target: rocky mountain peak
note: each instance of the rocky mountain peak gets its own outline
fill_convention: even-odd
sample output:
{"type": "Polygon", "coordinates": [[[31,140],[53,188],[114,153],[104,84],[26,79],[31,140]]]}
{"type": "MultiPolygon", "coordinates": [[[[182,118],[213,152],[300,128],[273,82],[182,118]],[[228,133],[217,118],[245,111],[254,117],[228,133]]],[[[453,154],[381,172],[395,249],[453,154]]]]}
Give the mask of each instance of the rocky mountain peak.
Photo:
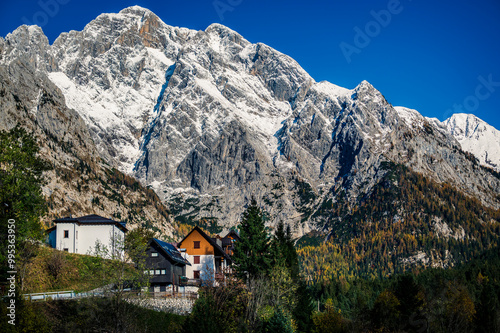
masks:
{"type": "Polygon", "coordinates": [[[204,32],[169,26],[149,10],[134,5],[116,14],[101,14],[81,31],[64,32],[51,46],[41,41],[46,56],[24,55],[24,43],[0,43],[1,59],[13,54],[24,61],[39,61],[48,77],[62,92],[68,107],[75,110],[87,126],[101,157],[109,164],[151,186],[174,210],[180,199],[191,202],[173,213],[187,220],[213,218],[228,226],[236,223],[245,204],[251,196],[262,199],[271,215],[279,219],[288,220],[304,230],[320,222],[315,211],[329,200],[335,200],[341,188],[351,201],[369,192],[385,174],[380,166],[389,161],[410,165],[416,171],[436,176],[436,180],[452,182],[473,194],[486,187],[489,192],[481,195],[482,201],[491,203],[499,182],[482,173],[473,180],[464,177],[474,172],[467,159],[456,152],[457,142],[451,135],[432,130],[426,119],[415,111],[400,112],[389,104],[381,93],[365,80],[352,90],[326,82],[317,83],[294,59],[262,43],[252,44],[236,32],[220,24],[211,24],[204,32]]]}
{"type": "Polygon", "coordinates": [[[386,102],[385,99],[381,93],[372,85],[368,82],[368,81],[364,80],[362,82],[357,85],[353,91],[353,99],[363,101],[367,101],[386,102]]]}
{"type": "Polygon", "coordinates": [[[500,131],[491,126],[476,116],[471,114],[454,114],[442,123],[454,137],[460,142],[462,149],[475,155],[482,164],[497,170],[498,172],[500,169],[500,131]]]}
{"type": "Polygon", "coordinates": [[[212,34],[216,34],[222,37],[229,36],[235,36],[238,38],[243,38],[240,34],[233,30],[228,27],[218,23],[214,23],[210,25],[205,29],[206,34],[207,33],[212,34]]]}
{"type": "Polygon", "coordinates": [[[487,124],[476,116],[471,114],[454,114],[443,122],[449,129],[451,134],[455,136],[457,139],[461,139],[469,137],[474,137],[478,138],[480,134],[488,130],[487,124]]]}
{"type": "Polygon", "coordinates": [[[3,64],[7,64],[16,59],[20,59],[27,62],[36,69],[43,70],[53,70],[58,67],[50,54],[50,45],[48,39],[43,32],[41,27],[34,25],[29,26],[25,25],[22,25],[5,37],[4,44],[0,61],[3,64]]]}
{"type": "Polygon", "coordinates": [[[120,14],[130,14],[135,15],[139,17],[143,17],[146,15],[152,15],[156,16],[153,12],[146,8],[136,5],[122,9],[119,13],[120,14]]]}

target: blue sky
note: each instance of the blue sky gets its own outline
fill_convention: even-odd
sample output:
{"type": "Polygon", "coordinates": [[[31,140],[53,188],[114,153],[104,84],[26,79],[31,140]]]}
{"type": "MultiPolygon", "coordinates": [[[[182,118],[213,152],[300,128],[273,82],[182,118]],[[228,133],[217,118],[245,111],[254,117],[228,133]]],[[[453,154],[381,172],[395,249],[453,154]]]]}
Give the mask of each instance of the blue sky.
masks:
{"type": "Polygon", "coordinates": [[[368,80],[394,105],[401,105],[416,109],[425,115],[443,120],[455,112],[473,113],[500,130],[500,4],[498,0],[455,1],[401,0],[373,0],[293,1],[233,0],[181,1],[123,0],[119,1],[75,0],[42,0],[38,1],[19,0],[0,3],[0,36],[4,36],[23,23],[36,23],[41,26],[51,42],[63,31],[82,30],[87,23],[103,12],[117,12],[126,7],[136,4],[153,10],[166,24],[200,30],[215,22],[223,24],[238,32],[251,42],[262,42],[294,58],[317,81],[325,80],[352,89],[363,80],[368,80]]]}

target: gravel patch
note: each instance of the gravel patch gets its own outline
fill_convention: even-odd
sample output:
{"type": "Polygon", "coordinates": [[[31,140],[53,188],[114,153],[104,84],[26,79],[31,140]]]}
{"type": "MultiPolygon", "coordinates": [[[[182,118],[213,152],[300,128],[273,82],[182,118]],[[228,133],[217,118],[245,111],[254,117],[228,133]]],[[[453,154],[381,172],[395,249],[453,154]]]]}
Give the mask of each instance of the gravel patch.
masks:
{"type": "Polygon", "coordinates": [[[172,313],[180,315],[187,315],[191,313],[195,300],[188,298],[134,298],[132,299],[124,299],[129,303],[143,307],[149,309],[157,311],[162,312],[172,313]]]}

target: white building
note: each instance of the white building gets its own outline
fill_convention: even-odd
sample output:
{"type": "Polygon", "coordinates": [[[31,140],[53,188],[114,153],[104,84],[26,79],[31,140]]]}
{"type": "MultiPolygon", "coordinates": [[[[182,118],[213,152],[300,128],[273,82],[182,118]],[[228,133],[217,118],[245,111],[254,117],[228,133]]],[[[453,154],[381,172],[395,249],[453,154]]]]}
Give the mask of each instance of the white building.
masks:
{"type": "Polygon", "coordinates": [[[123,244],[125,233],[129,230],[125,227],[125,223],[112,220],[94,214],[76,218],[68,217],[54,220],[55,226],[47,230],[49,234],[49,242],[50,246],[59,250],[72,253],[85,254],[95,254],[96,244],[102,244],[107,251],[108,257],[120,255],[123,249],[123,244]]]}

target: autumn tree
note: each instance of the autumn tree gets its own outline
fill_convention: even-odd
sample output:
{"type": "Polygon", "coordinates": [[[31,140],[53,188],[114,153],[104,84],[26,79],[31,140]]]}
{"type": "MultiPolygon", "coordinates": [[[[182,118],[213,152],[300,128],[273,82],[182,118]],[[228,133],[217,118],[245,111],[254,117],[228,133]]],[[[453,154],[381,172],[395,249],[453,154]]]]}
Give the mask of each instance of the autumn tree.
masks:
{"type": "Polygon", "coordinates": [[[331,299],[328,299],[325,304],[325,312],[317,312],[313,314],[312,318],[314,326],[313,333],[336,333],[345,332],[349,331],[349,324],[347,320],[343,318],[340,312],[335,308],[331,299]]]}
{"type": "Polygon", "coordinates": [[[400,302],[397,298],[390,290],[385,290],[381,292],[375,301],[372,311],[372,322],[380,331],[384,332],[389,331],[396,331],[399,322],[400,316],[400,302]]]}

